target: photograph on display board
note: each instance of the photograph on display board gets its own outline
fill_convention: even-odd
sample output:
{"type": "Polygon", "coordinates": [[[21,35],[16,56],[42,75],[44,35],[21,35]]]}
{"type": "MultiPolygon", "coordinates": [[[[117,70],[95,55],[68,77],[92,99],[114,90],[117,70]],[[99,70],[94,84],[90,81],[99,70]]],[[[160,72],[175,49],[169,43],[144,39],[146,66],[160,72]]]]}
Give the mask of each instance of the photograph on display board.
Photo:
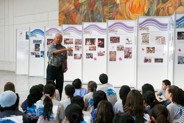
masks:
{"type": "Polygon", "coordinates": [[[141,34],[142,36],[142,44],[149,44],[149,33],[143,33],[141,34]]]}
{"type": "Polygon", "coordinates": [[[65,38],[64,40],[64,44],[67,45],[73,44],[73,39],[71,38],[65,38]]]}
{"type": "Polygon", "coordinates": [[[44,51],[40,51],[40,57],[44,57],[44,51]]]}
{"type": "Polygon", "coordinates": [[[75,51],[80,51],[82,48],[82,46],[75,46],[75,51]]]}
{"type": "Polygon", "coordinates": [[[47,39],[47,44],[48,46],[52,44],[53,43],[53,39],[47,39]]]}
{"type": "Polygon", "coordinates": [[[82,54],[74,54],[74,59],[79,60],[77,59],[82,59],[82,54]]]}
{"type": "Polygon", "coordinates": [[[163,58],[156,58],[154,59],[155,63],[163,63],[163,58]]]}
{"type": "Polygon", "coordinates": [[[26,40],[29,40],[30,34],[30,32],[26,32],[26,40]]]}
{"type": "Polygon", "coordinates": [[[35,53],[35,58],[39,58],[40,57],[40,53],[41,52],[37,51],[35,53]]]}
{"type": "Polygon", "coordinates": [[[82,45],[82,39],[75,39],[75,45],[82,45]]]}
{"type": "Polygon", "coordinates": [[[120,43],[120,37],[110,37],[110,43],[120,43]]]}
{"type": "Polygon", "coordinates": [[[73,50],[71,51],[67,51],[68,55],[69,56],[73,56],[73,50]]]}
{"type": "Polygon", "coordinates": [[[177,32],[177,40],[184,40],[184,32],[177,32]]]}
{"type": "Polygon", "coordinates": [[[125,48],[124,49],[124,58],[127,59],[131,59],[132,57],[132,47],[127,47],[125,48]]]}
{"type": "Polygon", "coordinates": [[[93,53],[86,53],[86,59],[93,59],[93,53]]]}
{"type": "Polygon", "coordinates": [[[105,51],[98,51],[97,55],[98,53],[98,56],[105,56],[105,51]]]}
{"type": "Polygon", "coordinates": [[[124,46],[122,45],[117,45],[117,51],[123,51],[124,50],[124,46]]]}
{"type": "Polygon", "coordinates": [[[166,40],[164,36],[156,36],[155,38],[156,44],[161,45],[165,45],[166,44],[166,40]]]}
{"type": "Polygon", "coordinates": [[[96,46],[95,46],[91,45],[93,46],[89,46],[89,51],[96,51],[96,46]]]}
{"type": "Polygon", "coordinates": [[[98,47],[100,48],[104,48],[104,38],[98,38],[98,47]]]}
{"type": "Polygon", "coordinates": [[[152,61],[153,60],[149,57],[144,57],[144,63],[151,63],[152,61]]]}
{"type": "Polygon", "coordinates": [[[40,44],[35,44],[35,51],[40,51],[40,44]]]}
{"type": "Polygon", "coordinates": [[[126,38],[126,40],[125,44],[132,44],[132,40],[131,40],[128,38],[126,38]]]}
{"type": "Polygon", "coordinates": [[[41,44],[42,42],[42,40],[33,40],[33,44],[41,44]]]}
{"type": "Polygon", "coordinates": [[[178,56],[178,64],[184,64],[184,56],[178,56]]]}
{"type": "Polygon", "coordinates": [[[96,43],[96,39],[94,38],[86,38],[85,41],[85,45],[95,45],[96,43]]]}
{"type": "Polygon", "coordinates": [[[116,61],[116,51],[109,51],[109,61],[116,61]]]}
{"type": "Polygon", "coordinates": [[[146,47],[146,53],[155,53],[155,47],[146,47]]]}

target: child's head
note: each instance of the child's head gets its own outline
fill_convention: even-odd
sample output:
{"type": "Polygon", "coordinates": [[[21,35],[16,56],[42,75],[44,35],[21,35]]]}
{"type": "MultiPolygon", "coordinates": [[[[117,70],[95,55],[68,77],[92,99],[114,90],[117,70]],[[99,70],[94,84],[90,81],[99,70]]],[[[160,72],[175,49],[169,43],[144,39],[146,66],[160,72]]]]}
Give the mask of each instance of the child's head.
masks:
{"type": "Polygon", "coordinates": [[[103,101],[100,101],[97,107],[97,113],[95,121],[95,123],[112,123],[114,115],[113,108],[112,104],[106,100],[101,100],[103,101]]]}
{"type": "Polygon", "coordinates": [[[30,107],[39,100],[40,100],[43,94],[43,87],[42,87],[39,85],[35,85],[31,87],[29,91],[29,95],[27,96],[28,106],[29,107],[30,107]]]}
{"type": "Polygon", "coordinates": [[[4,86],[4,91],[10,90],[14,92],[15,92],[15,87],[13,83],[11,82],[7,82],[4,86]]]}
{"type": "Polygon", "coordinates": [[[96,109],[98,104],[101,100],[107,100],[107,98],[105,92],[101,90],[96,91],[93,95],[94,105],[94,109],[96,109]]]}
{"type": "Polygon", "coordinates": [[[147,83],[143,85],[142,88],[142,94],[143,94],[147,91],[152,91],[154,94],[155,92],[154,88],[151,84],[147,83]]]}
{"type": "Polygon", "coordinates": [[[88,84],[88,91],[93,92],[95,92],[97,88],[97,86],[96,82],[92,81],[89,81],[88,84]]]}
{"type": "Polygon", "coordinates": [[[125,85],[121,86],[121,87],[119,91],[119,94],[120,98],[122,101],[122,102],[124,106],[126,102],[126,98],[128,94],[130,91],[130,87],[126,85],[125,85]]]}
{"type": "Polygon", "coordinates": [[[72,84],[75,88],[76,89],[80,89],[82,85],[82,83],[80,79],[78,78],[76,79],[72,82],[72,84]]]}
{"type": "Polygon", "coordinates": [[[171,82],[168,80],[166,79],[162,81],[162,89],[165,90],[171,85],[171,82]]]}
{"type": "Polygon", "coordinates": [[[65,93],[69,98],[70,96],[70,100],[72,98],[75,92],[75,89],[73,85],[69,84],[65,86],[65,93]]]}
{"type": "Polygon", "coordinates": [[[84,101],[82,97],[78,96],[74,96],[71,101],[71,104],[79,104],[77,105],[81,106],[82,109],[84,109],[84,101]]]}
{"type": "Polygon", "coordinates": [[[83,121],[83,117],[82,108],[77,104],[71,104],[67,106],[65,110],[66,121],[68,121],[70,123],[81,123],[79,122],[83,121]]]}
{"type": "Polygon", "coordinates": [[[53,80],[49,80],[46,84],[50,84],[54,86],[55,88],[56,86],[56,85],[54,81],[53,80]]]}
{"type": "Polygon", "coordinates": [[[113,120],[113,123],[134,123],[135,122],[132,116],[127,113],[123,112],[120,112],[116,114],[113,120]]]}
{"type": "Polygon", "coordinates": [[[151,123],[169,123],[169,113],[166,107],[160,104],[156,104],[158,105],[154,106],[150,112],[150,115],[151,123]]]}
{"type": "Polygon", "coordinates": [[[184,91],[180,88],[174,85],[170,86],[166,89],[166,99],[167,99],[179,105],[180,105],[184,106],[184,99],[183,101],[184,97],[184,91]]]}
{"type": "Polygon", "coordinates": [[[157,102],[155,94],[151,91],[147,91],[147,92],[143,94],[143,98],[144,106],[148,106],[149,105],[152,109],[157,103],[157,102]]]}
{"type": "Polygon", "coordinates": [[[101,75],[100,73],[99,79],[102,84],[104,84],[108,83],[108,78],[107,74],[102,73],[101,75]]]}

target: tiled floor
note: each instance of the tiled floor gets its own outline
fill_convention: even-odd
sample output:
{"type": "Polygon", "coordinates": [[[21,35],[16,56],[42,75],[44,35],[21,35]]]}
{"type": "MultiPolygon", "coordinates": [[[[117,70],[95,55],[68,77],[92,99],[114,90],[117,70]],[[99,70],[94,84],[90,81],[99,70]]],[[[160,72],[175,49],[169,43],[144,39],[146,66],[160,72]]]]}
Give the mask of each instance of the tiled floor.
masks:
{"type": "MultiPolygon", "coordinates": [[[[26,99],[29,92],[29,89],[34,85],[41,84],[45,84],[45,79],[41,77],[31,77],[20,75],[16,75],[15,72],[4,71],[0,71],[0,85],[1,83],[0,89],[0,93],[2,93],[4,88],[5,83],[9,81],[14,83],[15,85],[16,91],[19,95],[20,97],[20,102],[24,101],[26,99]]],[[[72,82],[66,82],[65,81],[64,86],[71,83],[72,82]]],[[[63,97],[62,99],[67,97],[65,95],[63,92],[62,98],[63,97]]],[[[119,93],[119,88],[116,88],[116,92],[119,93]]],[[[84,88],[86,88],[86,85],[83,85],[84,88]]],[[[98,86],[100,86],[99,84],[98,86]]]]}

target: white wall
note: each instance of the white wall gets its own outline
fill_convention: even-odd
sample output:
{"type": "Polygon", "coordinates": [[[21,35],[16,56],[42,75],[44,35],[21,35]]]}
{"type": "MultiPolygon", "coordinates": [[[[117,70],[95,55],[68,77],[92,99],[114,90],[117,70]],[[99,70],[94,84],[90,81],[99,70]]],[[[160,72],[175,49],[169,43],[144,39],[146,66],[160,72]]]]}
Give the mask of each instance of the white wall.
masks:
{"type": "Polygon", "coordinates": [[[0,70],[16,71],[16,29],[22,29],[30,27],[40,27],[52,25],[53,26],[57,26],[58,24],[58,0],[0,0],[0,70]]]}

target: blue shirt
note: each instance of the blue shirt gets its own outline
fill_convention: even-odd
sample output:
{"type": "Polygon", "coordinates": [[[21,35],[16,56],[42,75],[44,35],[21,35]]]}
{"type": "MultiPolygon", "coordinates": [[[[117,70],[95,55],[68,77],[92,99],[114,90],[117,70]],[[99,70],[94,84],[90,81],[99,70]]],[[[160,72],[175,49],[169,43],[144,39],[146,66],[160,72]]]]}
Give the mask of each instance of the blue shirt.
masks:
{"type": "Polygon", "coordinates": [[[75,89],[75,91],[74,96],[78,96],[77,95],[82,97],[83,99],[84,95],[86,95],[88,93],[87,89],[83,88],[79,88],[81,89],[75,89]]]}

